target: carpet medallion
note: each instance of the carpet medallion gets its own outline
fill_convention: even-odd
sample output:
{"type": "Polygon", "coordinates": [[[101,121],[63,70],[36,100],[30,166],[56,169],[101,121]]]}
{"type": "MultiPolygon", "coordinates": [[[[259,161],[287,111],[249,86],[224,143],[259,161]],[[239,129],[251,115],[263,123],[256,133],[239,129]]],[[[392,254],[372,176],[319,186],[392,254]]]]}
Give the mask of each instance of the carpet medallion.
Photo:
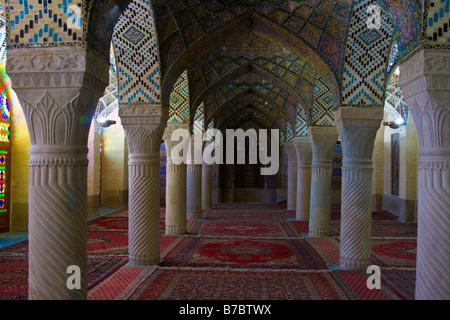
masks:
{"type": "Polygon", "coordinates": [[[324,264],[307,242],[301,239],[283,240],[260,240],[256,241],[248,240],[234,240],[219,238],[204,238],[194,237],[188,239],[165,258],[161,265],[163,267],[200,267],[223,268],[231,268],[235,269],[244,268],[267,269],[311,270],[317,270],[326,269],[324,264]]]}
{"type": "Polygon", "coordinates": [[[248,220],[256,221],[261,220],[283,220],[283,221],[287,220],[287,216],[285,212],[278,210],[263,211],[249,210],[211,210],[206,217],[207,220],[228,220],[226,221],[235,220],[245,221],[248,220]]]}
{"type": "Polygon", "coordinates": [[[372,263],[381,267],[399,267],[414,268],[416,267],[417,245],[416,240],[407,240],[385,239],[372,239],[372,263]]]}
{"type": "Polygon", "coordinates": [[[188,231],[191,235],[211,236],[220,237],[250,237],[265,238],[270,237],[275,238],[300,237],[290,223],[282,221],[277,222],[267,221],[214,221],[206,220],[204,221],[194,221],[191,227],[188,231]]]}

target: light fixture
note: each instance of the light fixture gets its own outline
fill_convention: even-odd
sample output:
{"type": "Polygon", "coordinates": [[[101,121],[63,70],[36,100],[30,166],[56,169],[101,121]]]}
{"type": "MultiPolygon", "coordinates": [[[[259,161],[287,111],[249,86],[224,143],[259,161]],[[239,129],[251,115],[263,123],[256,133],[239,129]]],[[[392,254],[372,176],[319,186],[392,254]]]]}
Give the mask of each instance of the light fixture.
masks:
{"type": "Polygon", "coordinates": [[[406,123],[402,118],[398,118],[394,121],[384,122],[383,123],[384,126],[388,126],[392,129],[397,129],[401,127],[406,125],[406,123]]]}
{"type": "Polygon", "coordinates": [[[101,127],[105,128],[109,127],[114,124],[116,124],[116,121],[112,120],[109,120],[105,118],[101,118],[97,120],[97,122],[101,127]]]}

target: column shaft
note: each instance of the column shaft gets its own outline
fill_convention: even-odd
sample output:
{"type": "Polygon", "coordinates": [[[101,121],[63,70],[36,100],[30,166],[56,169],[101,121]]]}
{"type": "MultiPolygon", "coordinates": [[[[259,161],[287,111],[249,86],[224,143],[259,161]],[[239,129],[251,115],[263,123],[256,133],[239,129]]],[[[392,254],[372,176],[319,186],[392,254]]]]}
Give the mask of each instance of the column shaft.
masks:
{"type": "Polygon", "coordinates": [[[417,250],[416,285],[416,299],[443,300],[450,300],[450,295],[448,270],[450,262],[450,161],[450,62],[448,50],[423,49],[401,65],[400,83],[406,102],[413,116],[409,121],[415,121],[420,145],[420,157],[418,177],[418,227],[417,250]]]}
{"type": "Polygon", "coordinates": [[[187,167],[187,219],[202,219],[202,164],[188,164],[187,167]]]}
{"type": "Polygon", "coordinates": [[[376,135],[383,117],[383,108],[378,106],[368,107],[360,106],[358,107],[341,107],[336,116],[336,121],[339,127],[343,152],[342,184],[341,219],[340,268],[346,270],[366,270],[370,264],[371,250],[372,184],[373,171],[372,158],[376,135]]]}
{"type": "Polygon", "coordinates": [[[285,148],[287,155],[288,159],[287,178],[287,210],[296,210],[297,190],[297,158],[296,154],[295,147],[292,141],[290,141],[285,143],[285,148]]]}
{"type": "Polygon", "coordinates": [[[211,165],[205,164],[205,162],[202,166],[202,210],[210,210],[212,207],[212,192],[211,171],[211,165]]]}
{"type": "Polygon", "coordinates": [[[7,71],[11,79],[12,87],[16,92],[26,119],[31,142],[29,168],[29,299],[62,300],[87,299],[87,241],[86,232],[87,210],[87,162],[89,126],[97,103],[108,83],[109,58],[99,56],[86,47],[70,47],[9,49],[8,54],[7,71]]]}
{"type": "Polygon", "coordinates": [[[294,141],[297,158],[297,184],[296,207],[296,219],[299,221],[308,221],[310,216],[310,208],[311,186],[311,171],[312,153],[310,137],[306,136],[307,137],[298,137],[294,138],[294,141]]]}
{"type": "Polygon", "coordinates": [[[311,172],[311,189],[310,212],[309,236],[314,237],[328,237],[330,232],[330,220],[331,200],[330,196],[331,190],[331,182],[332,166],[331,161],[332,151],[337,141],[337,132],[335,127],[319,127],[309,127],[309,131],[311,135],[313,158],[311,172]]]}
{"type": "Polygon", "coordinates": [[[165,231],[167,235],[180,235],[186,233],[187,213],[187,200],[186,196],[187,192],[186,185],[187,187],[187,156],[188,144],[190,143],[189,126],[188,124],[184,124],[170,123],[167,127],[164,133],[164,140],[166,145],[167,155],[166,178],[166,224],[165,231]],[[173,155],[171,154],[175,146],[179,144],[179,141],[171,141],[174,130],[183,129],[187,131],[186,140],[183,140],[183,150],[186,150],[186,154],[182,155],[183,161],[180,163],[174,163],[173,155]]]}
{"type": "Polygon", "coordinates": [[[160,169],[159,161],[141,161],[129,160],[129,264],[132,266],[141,266],[154,265],[160,263],[160,201],[159,197],[160,183],[159,175],[160,169]]]}
{"type": "Polygon", "coordinates": [[[159,153],[163,130],[167,120],[167,109],[159,105],[125,105],[119,104],[119,111],[122,124],[126,132],[129,154],[129,231],[129,265],[134,266],[145,266],[158,264],[160,260],[160,168],[159,153]]]}
{"type": "Polygon", "coordinates": [[[79,153],[68,152],[60,153],[60,148],[43,147],[37,148],[32,147],[30,151],[29,186],[29,199],[30,203],[29,212],[29,300],[61,299],[68,300],[87,299],[87,241],[86,232],[87,210],[87,151],[79,153]],[[80,268],[80,289],[71,290],[67,286],[67,281],[70,275],[66,272],[69,266],[76,266],[80,268]],[[47,157],[44,151],[53,154],[52,158],[47,157]]]}

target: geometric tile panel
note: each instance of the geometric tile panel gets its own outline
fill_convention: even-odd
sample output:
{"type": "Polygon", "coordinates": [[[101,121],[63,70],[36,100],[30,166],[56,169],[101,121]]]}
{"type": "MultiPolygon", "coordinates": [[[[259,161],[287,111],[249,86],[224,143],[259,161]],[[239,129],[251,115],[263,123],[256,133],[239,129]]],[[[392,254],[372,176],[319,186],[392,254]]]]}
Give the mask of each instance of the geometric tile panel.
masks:
{"type": "Polygon", "coordinates": [[[399,85],[399,75],[393,73],[390,78],[386,91],[385,110],[390,114],[396,119],[402,117],[405,122],[409,121],[408,120],[409,111],[408,107],[403,98],[402,88],[399,85]]]}
{"type": "Polygon", "coordinates": [[[8,44],[12,47],[31,46],[35,44],[39,44],[43,46],[48,46],[52,44],[64,44],[80,42],[84,42],[84,34],[86,27],[83,17],[88,5],[79,0],[65,0],[61,1],[43,0],[36,1],[26,0],[20,0],[6,5],[6,15],[10,24],[8,30],[8,44]]]}
{"type": "Polygon", "coordinates": [[[296,131],[295,135],[298,136],[308,136],[307,121],[306,113],[303,107],[299,104],[297,109],[297,114],[296,131]]]}
{"type": "Polygon", "coordinates": [[[198,108],[195,115],[194,120],[193,130],[194,134],[203,134],[204,130],[205,115],[204,114],[204,106],[202,103],[198,108]]]}
{"type": "Polygon", "coordinates": [[[6,57],[6,24],[2,6],[1,2],[0,5],[0,65],[3,63],[6,57]]]}
{"type": "Polygon", "coordinates": [[[113,38],[117,63],[117,69],[119,89],[119,100],[123,103],[148,103],[159,102],[161,94],[160,81],[160,74],[158,54],[158,46],[151,8],[149,0],[133,0],[121,16],[114,29],[113,38]]]}
{"type": "Polygon", "coordinates": [[[334,115],[333,98],[331,92],[326,83],[321,75],[318,75],[316,79],[316,83],[315,87],[313,107],[311,111],[311,125],[322,126],[332,126],[334,122],[334,115]]]}
{"type": "Polygon", "coordinates": [[[182,74],[174,85],[173,89],[170,96],[169,120],[168,123],[188,123],[190,120],[190,114],[189,91],[189,86],[187,74],[187,70],[182,73],[182,74]]]}
{"type": "MultiPolygon", "coordinates": [[[[388,14],[392,20],[396,35],[396,39],[398,44],[399,54],[400,59],[406,58],[406,56],[417,48],[421,44],[422,18],[422,5],[420,4],[421,0],[404,0],[400,1],[384,0],[379,0],[379,2],[388,14]]],[[[445,19],[441,20],[439,17],[438,22],[438,28],[443,25],[440,24],[446,21],[445,19]]],[[[439,0],[433,2],[438,3],[441,1],[439,0]]],[[[447,17],[447,23],[448,21],[448,15],[447,17]]]]}
{"type": "Polygon", "coordinates": [[[286,133],[286,141],[292,141],[292,140],[295,136],[295,134],[292,126],[289,121],[287,124],[286,133]]]}
{"type": "Polygon", "coordinates": [[[353,14],[351,18],[349,33],[347,39],[346,51],[344,63],[342,90],[342,105],[384,105],[384,92],[386,75],[391,49],[393,28],[387,14],[381,11],[381,26],[378,30],[374,28],[369,28],[367,9],[372,4],[378,4],[377,0],[362,1],[360,0],[355,2],[353,14]]]}
{"type": "Polygon", "coordinates": [[[450,0],[429,0],[428,14],[427,25],[427,40],[436,44],[450,45],[450,0]]]}
{"type": "Polygon", "coordinates": [[[394,66],[398,63],[399,57],[398,45],[397,42],[395,42],[392,47],[387,71],[389,73],[392,71],[394,66]]]}

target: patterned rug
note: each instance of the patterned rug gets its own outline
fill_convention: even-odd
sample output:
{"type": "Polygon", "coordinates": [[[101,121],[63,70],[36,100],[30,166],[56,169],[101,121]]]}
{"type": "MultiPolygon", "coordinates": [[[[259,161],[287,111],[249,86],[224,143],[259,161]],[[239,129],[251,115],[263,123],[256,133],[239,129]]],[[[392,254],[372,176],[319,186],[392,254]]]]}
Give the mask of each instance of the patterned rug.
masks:
{"type": "MultiPolygon", "coordinates": [[[[28,255],[16,255],[12,256],[4,255],[0,255],[0,300],[28,300],[28,255]]],[[[88,268],[87,272],[88,280],[88,289],[92,288],[109,277],[128,262],[128,258],[110,257],[106,258],[102,257],[96,257],[88,256],[87,264],[88,268]]]]}
{"type": "MultiPolygon", "coordinates": [[[[389,221],[398,220],[398,217],[392,214],[385,211],[381,211],[379,212],[372,212],[372,220],[375,221],[389,221]]],[[[336,220],[341,220],[341,211],[340,207],[332,207],[331,212],[331,220],[338,221],[336,220]]]]}
{"type": "Polygon", "coordinates": [[[278,210],[274,211],[274,210],[259,211],[255,210],[211,210],[206,217],[207,220],[242,220],[240,221],[249,220],[287,220],[287,216],[285,212],[278,210]]]}
{"type": "MultiPolygon", "coordinates": [[[[335,280],[339,283],[341,287],[347,288],[348,295],[350,296],[350,299],[365,300],[397,300],[402,299],[398,296],[387,287],[382,285],[380,290],[371,290],[367,288],[367,276],[364,272],[342,271],[337,271],[332,274],[335,280]]],[[[383,278],[383,271],[382,276],[383,278]]]]}
{"type": "Polygon", "coordinates": [[[234,271],[228,270],[224,271],[210,270],[169,270],[158,268],[155,272],[139,285],[127,299],[134,300],[349,300],[346,292],[338,285],[329,272],[308,273],[294,272],[272,272],[234,271]]]}
{"type": "Polygon", "coordinates": [[[205,220],[203,221],[194,221],[188,231],[190,235],[195,235],[219,237],[241,237],[264,238],[279,238],[300,237],[291,223],[284,221],[225,221],[211,221],[205,220]]]}
{"type": "Polygon", "coordinates": [[[414,268],[416,267],[417,245],[417,240],[408,240],[386,239],[372,239],[372,263],[381,267],[393,267],[414,268]]]}
{"type": "Polygon", "coordinates": [[[282,210],[284,209],[275,204],[256,204],[236,203],[216,203],[218,204],[213,204],[213,209],[237,210],[254,210],[258,211],[275,210],[282,210]]]}
{"type": "Polygon", "coordinates": [[[128,230],[128,217],[111,217],[107,216],[109,217],[104,217],[93,220],[88,223],[87,230],[89,232],[114,231],[118,231],[127,232],[128,230]]]}
{"type": "MultiPolygon", "coordinates": [[[[371,234],[372,237],[388,237],[411,238],[417,238],[417,229],[411,225],[406,224],[398,221],[381,221],[376,220],[372,221],[371,234]]],[[[341,221],[331,221],[330,227],[331,235],[332,236],[340,235],[341,221]]]]}
{"type": "Polygon", "coordinates": [[[171,253],[167,255],[160,265],[163,267],[188,267],[192,268],[197,267],[243,269],[263,269],[312,270],[319,270],[326,269],[324,262],[318,256],[308,243],[302,239],[282,240],[246,240],[215,238],[207,238],[193,237],[187,239],[171,253]]]}

